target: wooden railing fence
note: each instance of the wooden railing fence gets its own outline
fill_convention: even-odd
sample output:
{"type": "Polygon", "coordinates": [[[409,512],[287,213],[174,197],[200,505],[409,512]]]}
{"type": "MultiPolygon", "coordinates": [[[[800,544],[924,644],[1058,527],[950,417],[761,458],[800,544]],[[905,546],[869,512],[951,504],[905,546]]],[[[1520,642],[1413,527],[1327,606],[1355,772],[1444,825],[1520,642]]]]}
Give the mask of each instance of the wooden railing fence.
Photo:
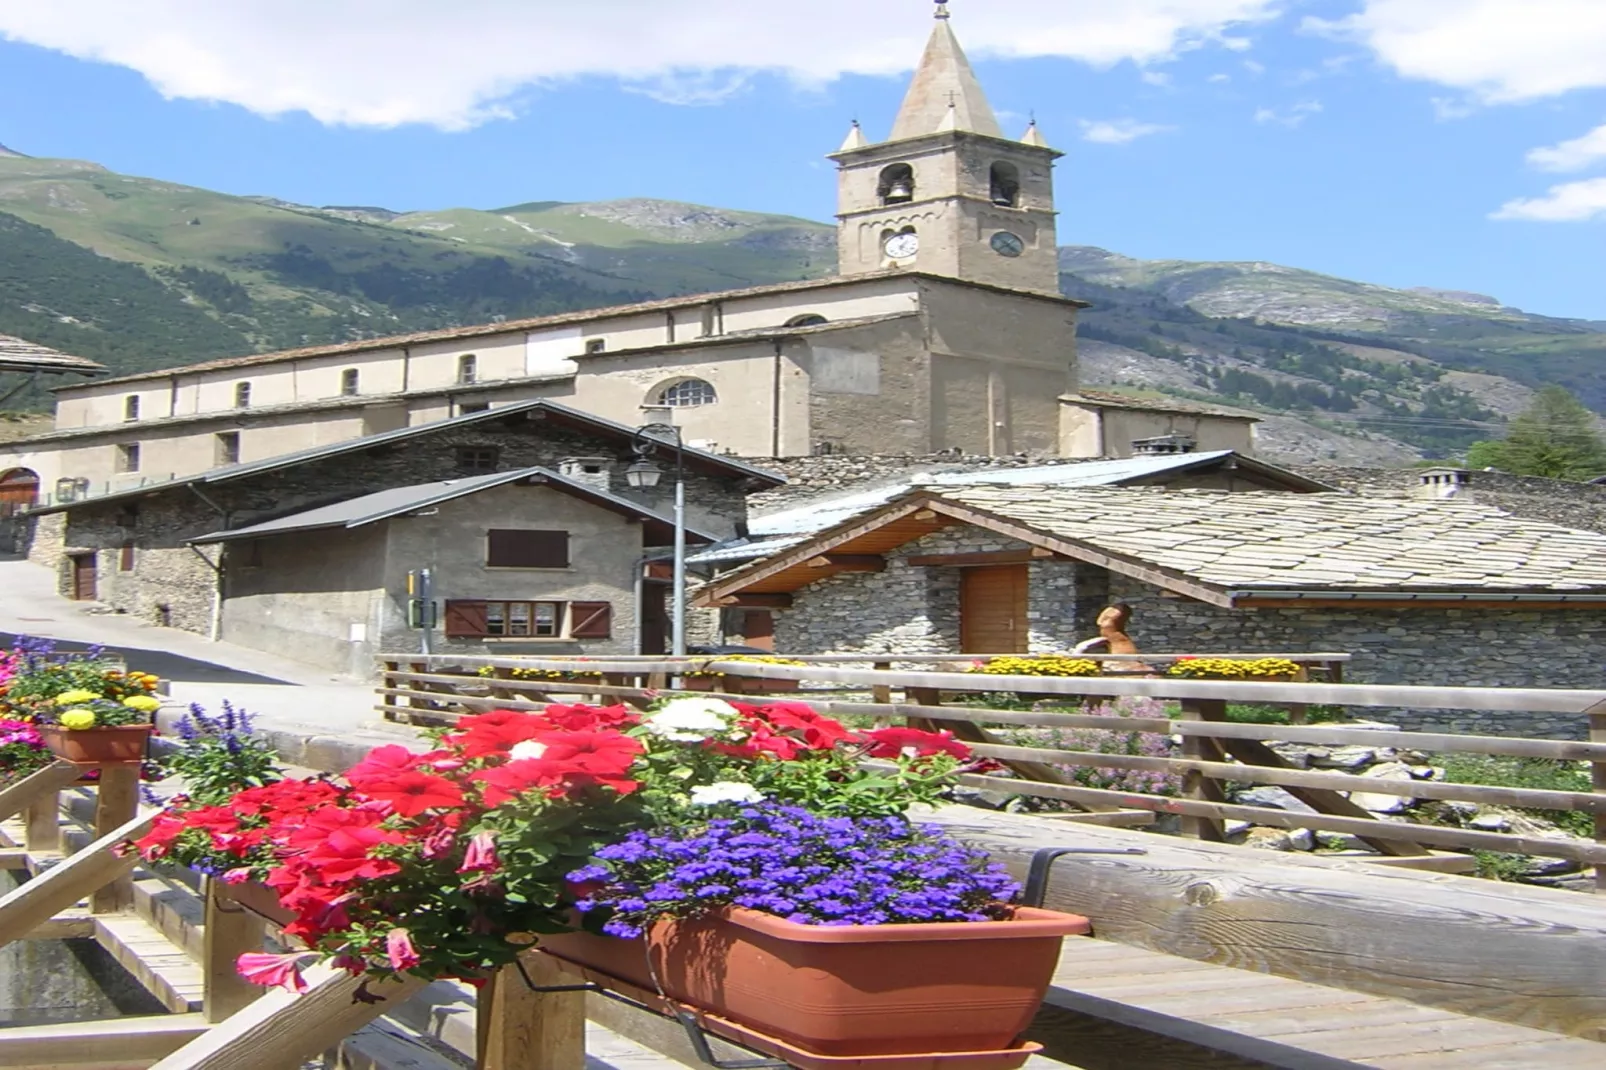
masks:
{"type": "MultiPolygon", "coordinates": [[[[1596,867],[1598,884],[1606,888],[1606,691],[1353,684],[1306,681],[1256,683],[1159,677],[1011,677],[947,671],[853,667],[865,658],[811,658],[803,666],[725,659],[607,658],[590,659],[392,655],[385,657],[378,709],[393,721],[447,723],[464,713],[496,708],[539,708],[558,694],[643,704],[687,675],[829,686],[837,692],[777,696],[829,713],[944,727],[971,744],[976,753],[1005,764],[1012,776],[978,773],[964,777],[967,786],[1062,801],[1084,808],[1092,822],[1137,824],[1157,813],[1178,815],[1184,833],[1203,840],[1224,841],[1228,821],[1355,836],[1387,860],[1426,868],[1467,869],[1467,855],[1433,853],[1488,851],[1563,858],[1596,867]],[[1411,779],[1364,778],[1296,767],[1267,744],[1281,742],[1592,762],[1593,791],[1544,790],[1411,779]],[[1280,706],[1576,714],[1589,729],[1590,741],[1302,724],[1272,725],[1228,722],[1228,703],[1280,706]],[[1349,800],[1352,792],[1518,808],[1583,812],[1594,817],[1596,841],[1385,820],[1349,800]],[[1002,691],[1073,700],[1144,696],[1177,703],[1176,717],[1142,718],[1076,712],[997,709],[955,703],[1002,691]],[[1054,729],[1099,729],[1180,737],[1182,754],[1167,757],[1101,753],[1055,742],[1054,729]],[[1176,796],[1098,788],[1076,783],[1068,771],[1077,768],[1140,770],[1179,775],[1183,786],[1176,796]],[[1227,784],[1280,786],[1310,809],[1306,812],[1229,802],[1227,784]],[[1011,739],[999,730],[1036,730],[1045,738],[1011,739]],[[516,678],[520,672],[552,674],[550,679],[516,678]]],[[[1343,655],[1302,655],[1339,676],[1343,655]]],[[[894,658],[896,662],[963,664],[974,657],[894,658]]],[[[1165,656],[1140,655],[1124,659],[1156,664],[1165,656]]],[[[751,694],[727,693],[722,697],[751,700],[751,694]]]]}

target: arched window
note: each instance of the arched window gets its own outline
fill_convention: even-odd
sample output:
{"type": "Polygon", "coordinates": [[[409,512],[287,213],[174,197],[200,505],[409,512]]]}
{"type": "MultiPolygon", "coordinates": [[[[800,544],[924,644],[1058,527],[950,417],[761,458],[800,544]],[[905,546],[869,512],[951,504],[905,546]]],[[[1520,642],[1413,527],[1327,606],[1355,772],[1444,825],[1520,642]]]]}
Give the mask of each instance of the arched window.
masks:
{"type": "Polygon", "coordinates": [[[345,396],[355,396],[359,394],[360,388],[360,369],[352,368],[343,371],[341,378],[341,393],[345,396]]]}
{"type": "Polygon", "coordinates": [[[900,163],[889,166],[882,171],[878,186],[878,194],[883,205],[907,203],[914,200],[916,187],[913,168],[909,165],[900,163]]]}
{"type": "Polygon", "coordinates": [[[463,384],[471,384],[477,382],[477,357],[473,354],[465,354],[458,359],[458,383],[463,384]]]}
{"type": "Polygon", "coordinates": [[[996,206],[1019,207],[1021,186],[1019,172],[1015,165],[1005,162],[999,162],[992,165],[991,172],[991,200],[996,206]]]}
{"type": "Polygon", "coordinates": [[[137,421],[140,417],[140,397],[137,395],[128,395],[125,400],[125,410],[124,419],[127,421],[137,421]]]}
{"type": "Polygon", "coordinates": [[[251,384],[247,382],[236,383],[234,394],[235,408],[246,408],[250,406],[251,402],[251,384]]]}
{"type": "Polygon", "coordinates": [[[822,315],[816,314],[804,314],[789,319],[783,326],[794,328],[819,326],[828,324],[828,319],[822,315]]]}
{"type": "Polygon", "coordinates": [[[716,403],[718,399],[717,393],[712,384],[700,379],[685,379],[664,387],[657,395],[656,404],[674,408],[699,407],[716,403]]]}

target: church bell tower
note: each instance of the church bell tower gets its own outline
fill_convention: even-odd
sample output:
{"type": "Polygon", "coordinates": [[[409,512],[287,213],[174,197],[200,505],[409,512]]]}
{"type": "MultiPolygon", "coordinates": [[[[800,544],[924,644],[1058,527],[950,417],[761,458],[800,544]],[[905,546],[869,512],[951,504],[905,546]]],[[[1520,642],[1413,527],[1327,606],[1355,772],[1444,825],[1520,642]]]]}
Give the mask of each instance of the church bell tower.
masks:
{"type": "Polygon", "coordinates": [[[935,27],[888,141],[871,144],[856,122],[842,148],[830,156],[839,166],[839,271],[845,277],[901,267],[1019,290],[1060,293],[1052,166],[1062,154],[1046,145],[1034,122],[1019,141],[1005,137],[971,66],[952,29],[947,0],[937,0],[935,27]]]}

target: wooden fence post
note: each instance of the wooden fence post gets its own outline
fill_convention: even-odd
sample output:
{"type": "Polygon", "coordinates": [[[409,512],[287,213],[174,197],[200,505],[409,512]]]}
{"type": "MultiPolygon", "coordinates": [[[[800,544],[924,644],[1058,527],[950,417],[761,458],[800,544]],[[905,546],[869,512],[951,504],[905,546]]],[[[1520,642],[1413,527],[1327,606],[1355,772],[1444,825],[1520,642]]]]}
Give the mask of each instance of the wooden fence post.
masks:
{"type": "MultiPolygon", "coordinates": [[[[1224,802],[1226,797],[1220,782],[1191,770],[1183,775],[1183,796],[1189,799],[1206,802],[1224,802]]],[[[1185,816],[1180,819],[1183,834],[1204,841],[1225,842],[1225,823],[1223,819],[1185,816]]],[[[1182,720],[1197,721],[1224,721],[1226,703],[1222,700],[1183,699],[1180,703],[1182,720]]],[[[1219,762],[1227,760],[1218,740],[1190,735],[1183,737],[1183,756],[1190,759],[1219,762]]]]}
{"type": "MultiPolygon", "coordinates": [[[[1606,743],[1606,704],[1599,704],[1588,711],[1590,741],[1594,743],[1606,743]]],[[[1606,794],[1606,760],[1596,758],[1592,763],[1592,786],[1596,793],[1606,794]]],[[[1595,838],[1598,843],[1606,843],[1606,812],[1597,812],[1594,817],[1595,838]]],[[[1598,891],[1606,891],[1606,866],[1596,863],[1595,870],[1596,887],[1598,891]]]]}
{"type": "MultiPolygon", "coordinates": [[[[477,995],[477,1070],[585,1070],[585,994],[581,992],[538,993],[530,989],[516,967],[507,967],[492,977],[477,995]]],[[[573,985],[576,979],[560,970],[556,961],[541,953],[528,953],[522,958],[530,979],[538,986],[573,985]]]]}
{"type": "MultiPolygon", "coordinates": [[[[1288,707],[1290,723],[1296,725],[1302,725],[1308,723],[1309,709],[1308,703],[1293,704],[1288,707]]],[[[1297,669],[1295,680],[1301,682],[1310,682],[1308,665],[1300,664],[1297,669]]]]}
{"type": "Polygon", "coordinates": [[[262,950],[264,939],[264,922],[239,904],[220,899],[212,878],[207,878],[203,940],[203,1013],[206,1022],[213,1024],[223,1021],[253,1002],[266,990],[247,981],[238,974],[235,962],[240,954],[262,950]]]}
{"type": "Polygon", "coordinates": [[[61,848],[60,801],[60,789],[52,789],[37,796],[24,812],[25,833],[23,846],[33,853],[59,852],[61,848]]]}
{"type": "MultiPolygon", "coordinates": [[[[141,766],[138,762],[100,765],[95,820],[95,834],[98,841],[134,819],[138,811],[141,766]]],[[[132,877],[127,872],[97,889],[91,896],[91,911],[96,914],[118,913],[132,908],[134,900],[132,877]]]]}

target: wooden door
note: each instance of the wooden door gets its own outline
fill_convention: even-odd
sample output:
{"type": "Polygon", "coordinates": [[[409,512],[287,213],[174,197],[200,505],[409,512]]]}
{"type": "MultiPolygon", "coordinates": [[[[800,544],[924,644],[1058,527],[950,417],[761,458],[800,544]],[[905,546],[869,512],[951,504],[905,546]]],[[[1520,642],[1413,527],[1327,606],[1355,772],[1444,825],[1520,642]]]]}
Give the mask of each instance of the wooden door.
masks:
{"type": "Polygon", "coordinates": [[[649,580],[642,585],[642,602],[638,609],[640,617],[641,647],[638,653],[648,655],[662,655],[669,651],[670,626],[668,608],[669,585],[649,580]]]}
{"type": "Polygon", "coordinates": [[[72,597],[76,600],[94,601],[97,597],[96,555],[92,553],[71,556],[72,572],[72,597]]]}
{"type": "Polygon", "coordinates": [[[999,566],[962,569],[960,608],[962,653],[1026,653],[1030,647],[1027,616],[1028,565],[999,566]]]}
{"type": "Polygon", "coordinates": [[[744,645],[755,647],[771,651],[775,650],[775,625],[773,613],[767,610],[746,610],[743,614],[742,632],[744,645]]]}

